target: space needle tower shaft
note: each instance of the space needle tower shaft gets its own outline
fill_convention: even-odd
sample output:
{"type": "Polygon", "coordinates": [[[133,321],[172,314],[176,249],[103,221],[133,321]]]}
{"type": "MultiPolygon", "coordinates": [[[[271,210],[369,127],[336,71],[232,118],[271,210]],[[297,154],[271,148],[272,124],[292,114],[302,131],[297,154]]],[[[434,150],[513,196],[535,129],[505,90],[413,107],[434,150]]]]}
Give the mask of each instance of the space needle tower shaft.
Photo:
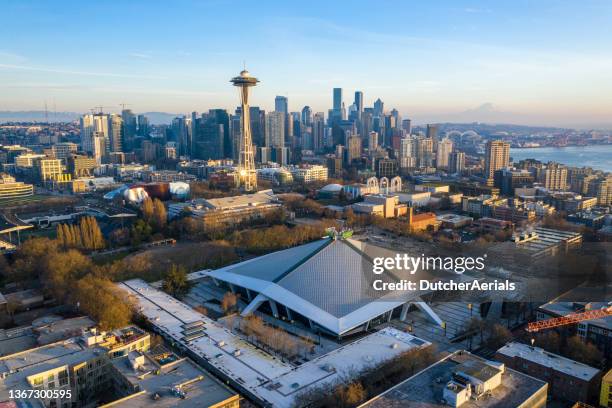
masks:
{"type": "Polygon", "coordinates": [[[238,168],[239,172],[239,183],[241,188],[245,191],[256,191],[257,187],[257,181],[254,158],[251,129],[249,102],[249,88],[255,86],[259,82],[256,78],[251,76],[248,71],[243,70],[240,75],[231,79],[232,84],[239,88],[239,92],[241,104],[241,131],[239,158],[238,168]]]}

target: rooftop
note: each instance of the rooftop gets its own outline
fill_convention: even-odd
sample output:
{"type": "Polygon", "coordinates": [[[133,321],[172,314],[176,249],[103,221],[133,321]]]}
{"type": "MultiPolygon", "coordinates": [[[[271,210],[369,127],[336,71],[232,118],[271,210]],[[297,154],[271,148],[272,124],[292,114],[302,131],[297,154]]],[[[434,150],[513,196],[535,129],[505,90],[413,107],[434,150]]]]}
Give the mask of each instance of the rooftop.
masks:
{"type": "MultiPolygon", "coordinates": [[[[395,293],[374,290],[372,286],[373,274],[373,257],[395,257],[393,251],[348,238],[337,239],[326,238],[262,256],[206,273],[215,279],[255,291],[275,301],[312,320],[322,327],[336,334],[342,334],[379,315],[421,295],[421,291],[406,291],[399,296],[395,293]]],[[[413,280],[424,279],[434,279],[433,275],[420,270],[416,275],[402,276],[402,278],[413,280]]],[[[384,278],[398,278],[393,273],[384,278]]]]}
{"type": "Polygon", "coordinates": [[[170,363],[161,366],[148,355],[142,355],[136,352],[131,352],[130,355],[112,360],[113,367],[122,374],[132,385],[137,387],[138,391],[110,404],[114,407],[129,408],[139,408],[144,406],[189,408],[208,407],[232,399],[239,399],[238,394],[232,391],[190,360],[185,358],[175,360],[170,363]],[[140,357],[142,363],[134,370],[133,361],[140,357]]]}
{"type": "Polygon", "coordinates": [[[588,382],[599,373],[599,370],[582,363],[566,358],[556,354],[550,353],[540,348],[530,346],[526,344],[515,342],[510,342],[496,352],[512,358],[518,357],[552,369],[588,382]]]}
{"type": "Polygon", "coordinates": [[[348,344],[322,356],[297,366],[284,361],[252,345],[220,324],[194,310],[185,304],[139,280],[129,280],[118,285],[134,296],[142,313],[164,334],[185,347],[220,373],[227,376],[256,397],[277,407],[290,407],[300,392],[356,373],[379,362],[385,361],[413,348],[427,346],[431,344],[409,334],[389,328],[375,333],[348,344]],[[202,336],[191,340],[185,340],[184,326],[201,324],[202,336]]]}
{"type": "Polygon", "coordinates": [[[202,204],[212,209],[219,210],[226,210],[235,209],[241,207],[248,207],[258,205],[276,203],[276,198],[272,192],[272,190],[264,190],[256,193],[227,197],[202,200],[202,204]]]}
{"type": "MultiPolygon", "coordinates": [[[[494,367],[495,364],[465,351],[457,351],[367,402],[362,405],[363,408],[394,408],[398,407],[431,408],[441,408],[449,406],[443,401],[443,391],[457,370],[466,370],[471,368],[477,376],[488,370],[500,370],[494,367]]],[[[502,375],[501,384],[492,390],[490,396],[476,400],[470,399],[460,407],[464,408],[480,408],[517,407],[547,386],[545,382],[513,370],[505,368],[502,375]]]]}

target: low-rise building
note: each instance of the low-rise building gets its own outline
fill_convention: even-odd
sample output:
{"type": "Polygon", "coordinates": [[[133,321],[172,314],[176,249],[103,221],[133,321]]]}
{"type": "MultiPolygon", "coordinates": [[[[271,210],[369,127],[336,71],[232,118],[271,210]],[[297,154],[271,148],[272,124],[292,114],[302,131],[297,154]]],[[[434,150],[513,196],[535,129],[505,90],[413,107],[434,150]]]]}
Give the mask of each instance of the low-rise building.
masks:
{"type": "Polygon", "coordinates": [[[415,215],[413,207],[408,207],[408,222],[410,227],[410,231],[415,232],[428,230],[437,231],[441,223],[441,222],[437,220],[436,214],[432,212],[427,212],[416,214],[415,215]]]}
{"type": "Polygon", "coordinates": [[[487,360],[464,351],[457,351],[359,406],[363,408],[413,407],[426,408],[441,408],[445,407],[482,408],[506,407],[521,408],[538,408],[546,406],[548,386],[546,382],[507,367],[502,363],[487,360]]]}
{"type": "Polygon", "coordinates": [[[144,353],[133,351],[127,355],[111,360],[110,374],[114,391],[119,398],[107,404],[100,405],[100,408],[139,408],[147,406],[154,407],[180,407],[189,408],[193,407],[212,408],[238,408],[240,404],[240,396],[197,365],[191,360],[187,358],[181,358],[161,346],[161,350],[144,353]]]}
{"type": "Polygon", "coordinates": [[[510,232],[514,231],[514,225],[511,221],[503,220],[488,217],[484,217],[477,220],[473,224],[475,228],[481,232],[486,233],[493,233],[510,231],[510,232]]]}
{"type": "Polygon", "coordinates": [[[571,401],[588,401],[599,393],[599,380],[601,376],[600,370],[567,358],[551,353],[539,348],[516,342],[511,342],[498,350],[495,357],[499,361],[514,369],[545,381],[550,385],[550,392],[553,397],[571,401]]]}
{"type": "Polygon", "coordinates": [[[363,202],[359,202],[352,205],[353,210],[357,213],[361,213],[371,215],[381,216],[385,218],[394,218],[408,214],[408,208],[406,204],[400,204],[398,195],[372,194],[370,195],[366,195],[363,202]]]}
{"type": "Polygon", "coordinates": [[[289,170],[293,176],[293,179],[297,181],[307,183],[317,181],[326,181],[328,178],[328,168],[324,166],[320,165],[303,165],[298,167],[289,167],[288,171],[289,170]]]}
{"type": "Polygon", "coordinates": [[[171,219],[178,216],[187,209],[191,217],[200,218],[204,221],[205,225],[234,225],[245,221],[263,218],[271,212],[281,210],[282,206],[277,197],[273,194],[272,190],[265,190],[255,193],[221,198],[207,199],[195,199],[189,202],[170,204],[168,208],[168,214],[171,219]]]}
{"type": "Polygon", "coordinates": [[[517,249],[521,250],[528,254],[532,259],[536,259],[553,256],[559,253],[564,253],[581,247],[582,243],[582,234],[569,231],[564,231],[541,227],[537,227],[530,231],[525,231],[515,234],[512,239],[517,249]]]}
{"type": "Polygon", "coordinates": [[[456,214],[444,214],[436,216],[437,220],[441,222],[441,226],[445,228],[451,228],[455,229],[464,227],[472,224],[474,218],[456,214]]]}
{"type": "Polygon", "coordinates": [[[22,182],[16,181],[14,177],[4,173],[0,173],[0,201],[10,199],[22,198],[29,197],[33,195],[34,191],[33,185],[22,182]]]}

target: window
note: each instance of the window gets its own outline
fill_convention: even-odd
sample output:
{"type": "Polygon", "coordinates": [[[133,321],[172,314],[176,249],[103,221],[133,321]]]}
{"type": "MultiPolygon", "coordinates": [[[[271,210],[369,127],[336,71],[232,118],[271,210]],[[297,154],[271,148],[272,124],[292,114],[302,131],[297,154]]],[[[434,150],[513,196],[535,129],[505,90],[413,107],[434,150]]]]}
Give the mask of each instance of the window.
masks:
{"type": "Polygon", "coordinates": [[[41,376],[37,376],[39,377],[35,377],[32,381],[33,386],[38,387],[36,386],[41,386],[43,383],[43,377],[41,376]]]}

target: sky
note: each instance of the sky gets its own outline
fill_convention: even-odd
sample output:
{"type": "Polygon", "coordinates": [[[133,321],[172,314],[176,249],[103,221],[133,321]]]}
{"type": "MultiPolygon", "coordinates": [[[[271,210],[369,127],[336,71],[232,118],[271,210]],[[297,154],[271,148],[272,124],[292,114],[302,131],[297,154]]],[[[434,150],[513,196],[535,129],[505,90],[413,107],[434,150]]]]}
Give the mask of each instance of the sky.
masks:
{"type": "Polygon", "coordinates": [[[402,116],[423,123],[430,121],[475,121],[583,127],[612,126],[612,2],[606,0],[556,1],[388,1],[384,0],[320,1],[187,1],[125,0],[89,1],[4,0],[0,4],[0,110],[41,110],[45,103],[59,111],[86,112],[95,106],[106,106],[105,111],[118,111],[123,102],[136,112],[155,111],[182,113],[220,107],[233,110],[238,102],[237,92],[228,81],[245,67],[262,82],[253,90],[251,104],[271,111],[275,95],[288,96],[290,110],[299,111],[306,105],[325,113],[332,105],[332,87],[342,87],[347,108],[353,101],[354,90],[363,91],[366,107],[381,97],[387,109],[397,108],[402,116]]]}

